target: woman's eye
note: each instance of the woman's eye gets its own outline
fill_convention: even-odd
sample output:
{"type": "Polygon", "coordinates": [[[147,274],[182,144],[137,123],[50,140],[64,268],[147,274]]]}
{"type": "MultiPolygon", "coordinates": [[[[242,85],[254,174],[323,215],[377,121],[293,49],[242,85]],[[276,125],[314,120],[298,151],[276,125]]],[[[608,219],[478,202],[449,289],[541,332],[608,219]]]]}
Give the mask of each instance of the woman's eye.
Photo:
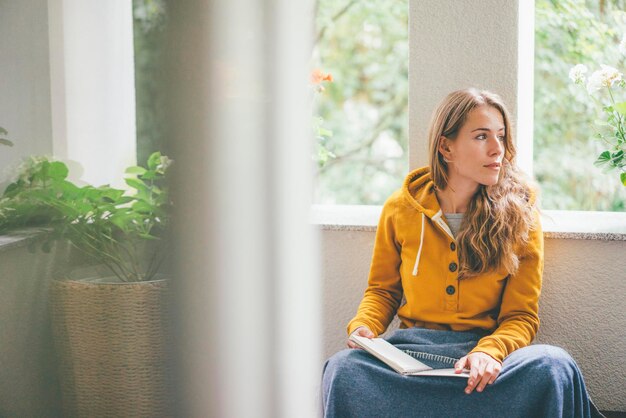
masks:
{"type": "Polygon", "coordinates": [[[505,140],[505,136],[500,136],[497,138],[501,141],[504,141],[505,140]]]}
{"type": "Polygon", "coordinates": [[[481,140],[486,139],[486,135],[484,134],[482,134],[478,136],[477,135],[476,139],[480,139],[481,140]]]}

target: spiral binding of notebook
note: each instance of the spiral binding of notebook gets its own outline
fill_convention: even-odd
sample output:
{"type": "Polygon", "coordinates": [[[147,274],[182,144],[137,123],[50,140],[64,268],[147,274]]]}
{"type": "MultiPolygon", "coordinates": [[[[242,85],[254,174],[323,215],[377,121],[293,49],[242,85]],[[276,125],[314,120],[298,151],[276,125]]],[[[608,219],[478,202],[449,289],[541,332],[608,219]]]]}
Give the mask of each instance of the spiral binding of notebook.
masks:
{"type": "Polygon", "coordinates": [[[434,361],[442,363],[454,365],[459,359],[457,359],[445,356],[432,354],[430,353],[420,352],[409,350],[402,350],[407,354],[414,358],[418,360],[427,360],[434,361]]]}

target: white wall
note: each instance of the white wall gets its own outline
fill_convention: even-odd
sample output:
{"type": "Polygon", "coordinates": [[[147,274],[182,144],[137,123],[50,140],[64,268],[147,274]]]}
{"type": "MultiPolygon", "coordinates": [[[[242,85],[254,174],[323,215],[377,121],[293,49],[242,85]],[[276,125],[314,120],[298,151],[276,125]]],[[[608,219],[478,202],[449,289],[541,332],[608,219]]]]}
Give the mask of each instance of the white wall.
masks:
{"type": "Polygon", "coordinates": [[[103,2],[96,0],[23,0],[25,1],[0,1],[0,114],[0,125],[9,131],[8,138],[16,144],[13,148],[0,147],[0,191],[4,189],[10,171],[22,158],[32,155],[52,155],[70,164],[70,178],[98,185],[109,183],[124,187],[122,176],[125,168],[136,163],[133,37],[132,24],[132,2],[127,0],[114,0],[103,2]]]}
{"type": "Polygon", "coordinates": [[[41,239],[34,238],[7,245],[7,241],[17,241],[13,238],[0,236],[0,342],[0,364],[2,364],[2,379],[0,379],[0,417],[61,417],[61,398],[57,373],[57,362],[51,334],[50,308],[48,302],[48,292],[50,281],[58,277],[55,273],[67,265],[68,248],[56,246],[50,253],[41,252],[41,239]]]}
{"type": "Polygon", "coordinates": [[[9,170],[22,158],[32,154],[50,154],[52,150],[51,135],[51,120],[48,54],[47,0],[10,1],[0,1],[0,125],[9,131],[9,138],[15,143],[15,147],[0,146],[0,190],[4,189],[3,183],[7,180],[9,170]]]}
{"type": "MultiPolygon", "coordinates": [[[[536,341],[560,346],[568,350],[580,366],[592,398],[600,409],[626,411],[626,388],[623,384],[623,366],[626,362],[626,332],[626,305],[623,288],[626,277],[626,262],[623,257],[626,252],[626,241],[546,239],[544,281],[540,304],[541,327],[536,341]]],[[[371,231],[337,230],[322,230],[324,293],[324,356],[328,357],[345,346],[347,323],[354,315],[366,286],[375,233],[371,231]]]]}

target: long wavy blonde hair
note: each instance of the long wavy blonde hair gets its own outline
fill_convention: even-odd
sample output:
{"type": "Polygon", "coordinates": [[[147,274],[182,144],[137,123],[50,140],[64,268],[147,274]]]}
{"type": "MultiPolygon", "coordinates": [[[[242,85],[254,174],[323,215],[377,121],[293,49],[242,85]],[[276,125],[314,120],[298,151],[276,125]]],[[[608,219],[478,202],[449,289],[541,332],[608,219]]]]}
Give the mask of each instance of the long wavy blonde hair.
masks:
{"type": "Polygon", "coordinates": [[[444,190],[448,183],[448,166],[439,150],[442,135],[454,142],[469,113],[478,106],[491,106],[501,113],[505,126],[504,155],[498,181],[495,185],[489,186],[480,185],[468,206],[457,236],[460,269],[459,278],[468,278],[488,271],[503,270],[510,274],[516,273],[519,265],[519,255],[515,252],[527,243],[533,223],[535,202],[533,190],[521,171],[515,165],[516,150],[513,139],[509,113],[500,97],[492,92],[470,88],[450,93],[435,110],[429,129],[430,159],[430,168],[433,181],[437,189],[444,190]]]}

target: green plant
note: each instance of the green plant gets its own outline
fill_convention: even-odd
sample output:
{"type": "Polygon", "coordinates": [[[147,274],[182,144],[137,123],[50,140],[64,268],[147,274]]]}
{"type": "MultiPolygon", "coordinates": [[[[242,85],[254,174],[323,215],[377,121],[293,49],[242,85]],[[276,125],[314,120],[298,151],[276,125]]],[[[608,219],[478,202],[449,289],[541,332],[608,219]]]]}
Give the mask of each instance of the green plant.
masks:
{"type": "Polygon", "coordinates": [[[5,129],[1,127],[0,127],[0,144],[9,146],[13,146],[13,143],[9,140],[5,138],[2,138],[1,136],[4,136],[8,134],[8,131],[5,129]]]}
{"type": "MultiPolygon", "coordinates": [[[[604,113],[604,117],[594,122],[598,129],[593,138],[603,141],[605,148],[593,164],[597,166],[605,167],[609,170],[617,169],[621,172],[620,177],[622,184],[626,187],[626,158],[625,154],[626,148],[626,101],[616,101],[614,95],[614,89],[622,89],[626,86],[626,82],[622,79],[623,74],[616,69],[606,65],[601,65],[601,69],[596,71],[586,80],[587,67],[582,64],[578,64],[570,70],[570,77],[575,84],[586,84],[586,88],[589,94],[600,107],[604,113]],[[592,95],[604,88],[608,91],[608,104],[597,99],[592,95]]],[[[626,36],[619,47],[626,53],[626,36]]]]}
{"type": "Polygon", "coordinates": [[[43,246],[48,247],[53,240],[66,239],[75,248],[93,260],[103,264],[122,281],[142,281],[152,279],[157,272],[163,259],[163,234],[168,223],[170,203],[165,182],[167,169],[171,164],[171,160],[157,152],[152,154],[148,159],[146,167],[135,166],[127,168],[125,181],[135,191],[131,194],[109,186],[96,187],[89,185],[80,187],[67,180],[68,170],[64,163],[43,158],[31,158],[22,166],[17,180],[9,185],[0,200],[0,232],[24,226],[46,226],[52,231],[43,246]]]}
{"type": "Polygon", "coordinates": [[[73,184],[63,181],[67,175],[67,168],[63,163],[51,161],[46,157],[30,157],[17,168],[17,179],[6,188],[0,199],[0,232],[4,233],[13,229],[29,226],[38,226],[49,225],[58,220],[61,214],[46,203],[58,196],[62,198],[68,195],[70,188],[77,188],[73,184]]]}

